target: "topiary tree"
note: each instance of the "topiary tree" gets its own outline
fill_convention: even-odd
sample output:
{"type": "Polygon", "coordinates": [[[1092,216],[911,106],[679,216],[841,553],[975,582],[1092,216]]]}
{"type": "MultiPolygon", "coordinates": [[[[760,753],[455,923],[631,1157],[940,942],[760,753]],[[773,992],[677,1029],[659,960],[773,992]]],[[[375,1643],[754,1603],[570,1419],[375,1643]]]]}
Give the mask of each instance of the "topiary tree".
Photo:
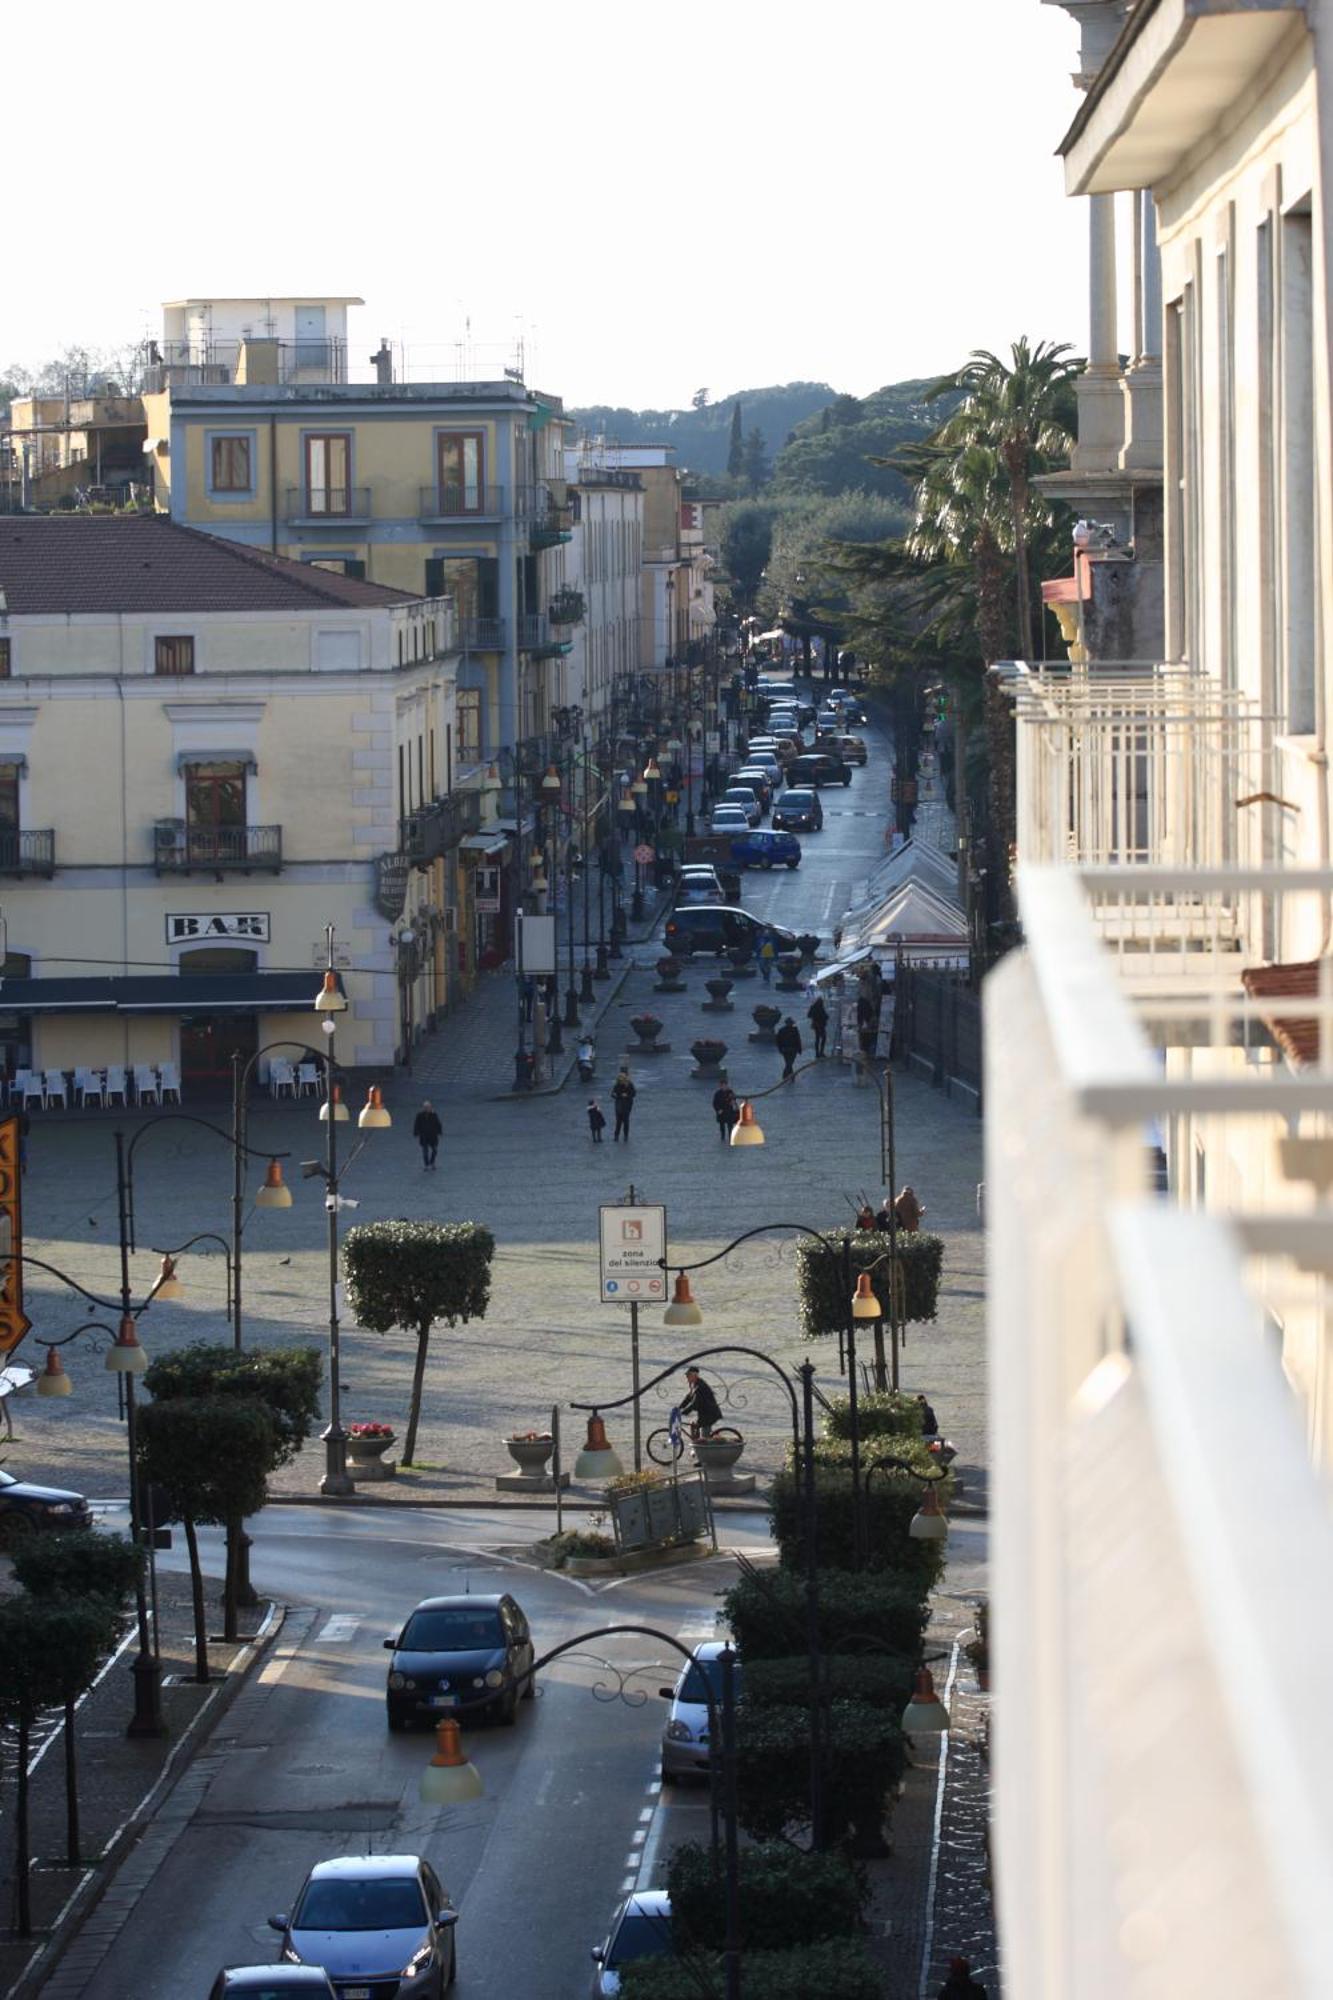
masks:
{"type": "MultiPolygon", "coordinates": [[[[916,1655],[878,1652],[862,1655],[843,1653],[824,1654],[821,1659],[821,1679],[831,1698],[853,1700],[900,1716],[913,1691],[917,1660],[916,1655]]],[[[809,1701],[810,1671],[807,1655],[795,1655],[785,1658],[752,1661],[743,1668],[744,1701],[754,1707],[801,1706],[809,1701]]]]}
{"type": "MultiPolygon", "coordinates": [[[[29,1792],[28,1777],[31,1729],[41,1708],[59,1702],[70,1706],[94,1679],[111,1635],[112,1623],[103,1600],[79,1604],[67,1600],[29,1598],[0,1619],[0,1709],[16,1726],[16,1929],[23,1938],[31,1935],[29,1792]]],[[[77,1809],[71,1835],[77,1860],[77,1809]]]]}
{"type": "MultiPolygon", "coordinates": [[[[740,1853],[740,1934],[745,1941],[747,1964],[752,1950],[786,1948],[853,1933],[862,1928],[862,1913],[870,1891],[864,1874],[840,1855],[807,1853],[784,1841],[746,1846],[740,1853]]],[[[695,1949],[721,1951],[725,1940],[726,1908],[725,1891],[708,1848],[690,1841],[672,1852],[668,1871],[673,1933],[695,1949]]]]}
{"type": "MultiPolygon", "coordinates": [[[[858,1399],[858,1432],[864,1448],[869,1440],[905,1438],[918,1441],[922,1438],[921,1409],[915,1395],[887,1390],[864,1392],[858,1399]]],[[[822,1414],[821,1430],[825,1439],[851,1439],[850,1401],[846,1396],[836,1396],[830,1399],[822,1414]]]]}
{"type": "Polygon", "coordinates": [[[254,1398],[220,1395],[209,1397],[179,1397],[147,1403],[138,1414],[138,1450],[140,1467],[147,1478],[163,1487],[171,1516],[183,1524],[189,1555],[195,1628],[196,1680],[205,1684],[209,1677],[206,1611],[196,1529],[203,1524],[223,1524],[260,1511],[266,1500],[266,1476],[277,1448],[274,1419],[266,1406],[254,1398]]]}
{"type": "MultiPolygon", "coordinates": [[[[744,1951],[745,1991],[764,1996],[763,2000],[840,2000],[883,2000],[883,1976],[861,1940],[841,1938],[779,1951],[744,1951]]],[[[724,1976],[720,1959],[691,1957],[647,1958],[627,1963],[620,1976],[623,2000],[700,2000],[700,1996],[724,1992],[724,1976]]]]}
{"type": "MultiPolygon", "coordinates": [[[[911,1539],[910,1525],[921,1504],[925,1489],[912,1475],[885,1470],[866,1480],[865,1468],[872,1455],[863,1447],[860,1507],[866,1530],[865,1555],[868,1569],[896,1573],[912,1583],[923,1599],[929,1596],[943,1572],[947,1546],[943,1541],[911,1539]]],[[[848,1456],[839,1461],[815,1463],[816,1548],[820,1562],[849,1572],[857,1563],[857,1503],[848,1456]]],[[[769,1494],[770,1525],[783,1568],[803,1576],[805,1568],[801,1483],[789,1469],[776,1475],[769,1494]]],[[[820,1451],[850,1454],[850,1446],[824,1442],[820,1451]]],[[[947,1477],[934,1489],[945,1499],[952,1482],[947,1477]]],[[[903,1457],[925,1453],[920,1444],[900,1450],[903,1457]]]]}
{"type": "Polygon", "coordinates": [[[414,1460],[430,1332],[437,1320],[452,1326],[484,1316],[489,1301],[490,1271],[495,1245],[491,1231],[473,1222],[441,1224],[400,1220],[380,1222],[349,1229],[343,1245],[343,1265],[349,1302],[358,1323],[381,1334],[402,1326],[415,1332],[417,1343],[408,1424],[403,1454],[405,1464],[414,1460]]]}
{"type": "MultiPolygon", "coordinates": [[[[158,1357],[145,1373],[144,1384],[157,1402],[183,1397],[234,1396],[258,1401],[267,1408],[273,1421],[273,1454],[265,1472],[271,1473],[293,1460],[310,1434],[319,1413],[319,1393],[323,1363],[319,1349],[309,1346],[239,1352],[232,1346],[196,1343],[158,1357]]],[[[233,1641],[238,1635],[243,1516],[227,1520],[227,1564],[223,1595],[224,1637],[233,1641]]]]}
{"type": "MultiPolygon", "coordinates": [[[[849,1306],[841,1246],[845,1238],[851,1244],[852,1285],[863,1269],[871,1272],[872,1286],[888,1310],[890,1281],[890,1251],[893,1246],[898,1273],[897,1290],[899,1325],[936,1319],[944,1245],[939,1236],[898,1231],[894,1247],[887,1231],[830,1232],[831,1250],[808,1238],[797,1245],[798,1298],[803,1332],[811,1339],[836,1335],[846,1328],[849,1306]]],[[[883,1330],[883,1319],[874,1321],[875,1379],[880,1391],[887,1386],[883,1330]]]]}
{"type": "MultiPolygon", "coordinates": [[[[836,1699],[822,1708],[821,1735],[824,1827],[834,1843],[853,1833],[859,1852],[882,1852],[881,1825],[886,1812],[888,1793],[907,1769],[905,1744],[898,1720],[887,1712],[852,1700],[836,1699]]],[[[810,1823],[810,1707],[754,1707],[742,1702],[737,1727],[737,1790],[740,1819],[746,1831],[758,1840],[777,1841],[789,1826],[810,1823]]]]}
{"type": "MultiPolygon", "coordinates": [[[[819,1644],[825,1654],[880,1646],[895,1654],[918,1655],[928,1615],[916,1581],[891,1572],[847,1572],[830,1569],[820,1571],[818,1596],[819,1644]]],[[[748,1675],[754,1660],[785,1658],[807,1650],[805,1584],[785,1569],[755,1577],[743,1576],[723,1594],[724,1613],[748,1675]]]]}

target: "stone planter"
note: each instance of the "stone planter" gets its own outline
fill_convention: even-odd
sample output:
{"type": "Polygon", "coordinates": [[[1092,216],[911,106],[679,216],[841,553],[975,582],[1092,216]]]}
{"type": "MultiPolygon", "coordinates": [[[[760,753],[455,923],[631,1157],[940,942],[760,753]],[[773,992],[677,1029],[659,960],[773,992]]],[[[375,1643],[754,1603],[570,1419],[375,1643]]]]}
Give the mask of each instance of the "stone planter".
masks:
{"type": "Polygon", "coordinates": [[[744,1440],[736,1438],[700,1438],[695,1440],[692,1449],[695,1462],[703,1473],[710,1495],[746,1494],[754,1492],[755,1480],[753,1473],[736,1474],[733,1469],[744,1448],[744,1440]]]}
{"type": "Polygon", "coordinates": [[[703,1003],[702,1011],[734,1011],[734,1004],[730,998],[733,981],[731,977],[715,977],[704,982],[711,999],[703,1003]]]}
{"type": "Polygon", "coordinates": [[[660,1040],[663,1023],[654,1016],[645,1015],[632,1018],[630,1025],[639,1041],[626,1052],[643,1056],[667,1053],[671,1045],[660,1040]]]}
{"type": "Polygon", "coordinates": [[[775,1046],[775,1031],[782,1017],[781,1009],[765,1004],[759,1004],[752,1011],[752,1017],[756,1024],[756,1030],[747,1037],[751,1043],[767,1046],[775,1046]]]}
{"type": "Polygon", "coordinates": [[[370,1482],[390,1479],[396,1475],[396,1464],[384,1456],[396,1444],[396,1433],[378,1437],[349,1437],[346,1449],[347,1472],[355,1482],[370,1482]]]}
{"type": "Polygon", "coordinates": [[[801,956],[807,960],[813,960],[818,953],[820,941],[816,934],[806,933],[798,936],[798,945],[801,956]]]}
{"type": "Polygon", "coordinates": [[[696,1066],[691,1073],[694,1077],[706,1080],[716,1080],[722,1063],[727,1053],[727,1045],[720,1040],[700,1039],[691,1044],[691,1052],[695,1059],[696,1066]]]}
{"type": "Polygon", "coordinates": [[[779,978],[777,984],[779,990],[791,992],[800,990],[802,984],[801,975],[804,960],[799,952],[782,953],[778,959],[779,978]]]}
{"type": "Polygon", "coordinates": [[[680,976],[683,970],[682,962],[671,955],[659,959],[656,966],[658,978],[653,990],[658,993],[667,992],[678,992],[686,990],[685,983],[680,976]]]}
{"type": "Polygon", "coordinates": [[[756,976],[756,969],[751,948],[748,944],[731,947],[726,954],[732,967],[733,978],[750,978],[756,976]]]}
{"type": "MultiPolygon", "coordinates": [[[[507,1436],[502,1441],[518,1468],[517,1472],[497,1475],[495,1480],[496,1490],[503,1492],[554,1492],[556,1479],[547,1468],[554,1450],[554,1438],[547,1433],[531,1436],[507,1436]]],[[[569,1472],[562,1472],[559,1479],[562,1489],[569,1484],[569,1472]]]]}

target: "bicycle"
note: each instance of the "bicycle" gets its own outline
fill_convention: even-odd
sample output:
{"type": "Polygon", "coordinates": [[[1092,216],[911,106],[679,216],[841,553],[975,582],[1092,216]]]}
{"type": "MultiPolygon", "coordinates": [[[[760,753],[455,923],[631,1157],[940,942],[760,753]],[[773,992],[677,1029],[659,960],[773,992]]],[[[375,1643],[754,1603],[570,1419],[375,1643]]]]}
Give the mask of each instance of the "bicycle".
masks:
{"type": "MultiPolygon", "coordinates": [[[[676,1421],[650,1433],[646,1441],[646,1451],[654,1463],[666,1467],[674,1466],[683,1455],[687,1441],[693,1445],[703,1436],[706,1441],[733,1442],[743,1446],[743,1434],[735,1428],[723,1426],[715,1427],[705,1435],[697,1424],[690,1424],[687,1431],[676,1421]]],[[[679,1411],[673,1411],[673,1419],[678,1419],[679,1411]]]]}

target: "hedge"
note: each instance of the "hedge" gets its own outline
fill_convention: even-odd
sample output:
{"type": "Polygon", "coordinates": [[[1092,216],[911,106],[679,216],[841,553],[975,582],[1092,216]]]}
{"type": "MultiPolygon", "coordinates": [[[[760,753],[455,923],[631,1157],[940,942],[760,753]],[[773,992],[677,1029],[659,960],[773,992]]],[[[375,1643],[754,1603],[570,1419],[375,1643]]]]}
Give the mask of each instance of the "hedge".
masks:
{"type": "MultiPolygon", "coordinates": [[[[920,1441],[923,1437],[920,1406],[915,1396],[895,1391],[866,1391],[858,1397],[858,1429],[863,1446],[871,1439],[898,1438],[920,1441]]],[[[832,1398],[823,1416],[822,1431],[825,1439],[851,1439],[850,1405],[846,1396],[832,1398]]]]}
{"type": "MultiPolygon", "coordinates": [[[[818,1581],[818,1629],[821,1648],[830,1655],[846,1650],[861,1652],[877,1645],[894,1654],[918,1654],[928,1615],[916,1579],[885,1571],[859,1573],[821,1568],[818,1581]]],[[[804,1580],[785,1570],[741,1577],[723,1596],[724,1613],[748,1674],[754,1660],[787,1658],[806,1649],[806,1609],[804,1580]]]]}
{"type": "MultiPolygon", "coordinates": [[[[908,1531],[924,1490],[906,1475],[877,1474],[862,1495],[866,1536],[866,1561],[868,1569],[896,1571],[913,1580],[920,1595],[928,1595],[943,1574],[947,1545],[944,1541],[912,1540],[908,1531]]],[[[854,1489],[849,1469],[818,1466],[815,1472],[818,1562],[839,1569],[851,1569],[856,1557],[854,1489]]],[[[768,1496],[772,1530],[783,1568],[803,1573],[805,1562],[800,1483],[789,1471],[775,1476],[768,1496]]]]}
{"type": "MultiPolygon", "coordinates": [[[[853,1831],[873,1851],[888,1807],[888,1795],[907,1769],[905,1745],[899,1722],[885,1711],[854,1701],[837,1699],[822,1711],[824,1805],[827,1831],[835,1841],[853,1831]]],[[[791,1824],[808,1824],[810,1816],[810,1707],[752,1706],[742,1701],[737,1718],[737,1791],[741,1826],[756,1840],[778,1840],[791,1824]]]]}
{"type": "MultiPolygon", "coordinates": [[[[767,2000],[849,2000],[881,2000],[884,1991],[880,1973],[861,1940],[839,1939],[783,1951],[743,1951],[744,1991],[767,2000]]],[[[724,1992],[724,1974],[720,1958],[709,1958],[689,1965],[679,1959],[657,1958],[628,1963],[620,1974],[622,2000],[700,2000],[700,1994],[724,1992]]]]}
{"type": "Polygon", "coordinates": [[[89,1529],[29,1538],[14,1550],[12,1560],[15,1579],[35,1598],[61,1598],[79,1601],[95,1600],[119,1609],[130,1595],[144,1566],[144,1551],[124,1536],[89,1529]]]}
{"type": "MultiPolygon", "coordinates": [[[[740,1854],[740,1922],[748,1959],[752,1947],[776,1950],[855,1933],[862,1928],[862,1913],[869,1894],[865,1876],[839,1855],[807,1853],[783,1841],[744,1847],[740,1854]]],[[[671,1903],[673,1930],[688,1949],[720,1950],[725,1940],[725,1886],[715,1873],[710,1851],[693,1841],[675,1850],[670,1859],[667,1882],[671,1903]]]]}
{"type": "MultiPolygon", "coordinates": [[[[840,1245],[844,1237],[851,1243],[852,1284],[861,1271],[888,1257],[891,1242],[887,1232],[855,1231],[832,1234],[833,1253],[814,1241],[803,1240],[797,1247],[797,1277],[802,1329],[807,1338],[835,1335],[846,1327],[849,1303],[840,1245]]],[[[896,1240],[896,1254],[902,1274],[902,1322],[909,1323],[935,1320],[944,1246],[939,1236],[899,1231],[896,1240]]],[[[871,1275],[872,1286],[887,1307],[889,1266],[883,1261],[871,1275]]]]}
{"type": "MultiPolygon", "coordinates": [[[[833,1697],[856,1701],[900,1716],[912,1692],[918,1659],[912,1654],[875,1653],[866,1655],[836,1653],[824,1655],[821,1662],[823,1683],[833,1697]]],[[[807,1704],[810,1692],[808,1656],[801,1654],[779,1659],[755,1660],[744,1668],[742,1685],[744,1701],[756,1708],[807,1704]]]]}

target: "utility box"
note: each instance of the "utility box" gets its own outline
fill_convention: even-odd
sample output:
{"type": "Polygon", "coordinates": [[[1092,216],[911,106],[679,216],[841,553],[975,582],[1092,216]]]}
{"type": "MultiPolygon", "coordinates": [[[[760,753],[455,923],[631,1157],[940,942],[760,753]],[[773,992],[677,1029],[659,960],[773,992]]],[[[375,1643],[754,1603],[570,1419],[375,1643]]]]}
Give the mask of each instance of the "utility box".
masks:
{"type": "Polygon", "coordinates": [[[657,1547],[712,1535],[712,1512],[706,1485],[702,1475],[694,1474],[683,1478],[607,1494],[617,1546],[622,1552],[657,1547]]]}

